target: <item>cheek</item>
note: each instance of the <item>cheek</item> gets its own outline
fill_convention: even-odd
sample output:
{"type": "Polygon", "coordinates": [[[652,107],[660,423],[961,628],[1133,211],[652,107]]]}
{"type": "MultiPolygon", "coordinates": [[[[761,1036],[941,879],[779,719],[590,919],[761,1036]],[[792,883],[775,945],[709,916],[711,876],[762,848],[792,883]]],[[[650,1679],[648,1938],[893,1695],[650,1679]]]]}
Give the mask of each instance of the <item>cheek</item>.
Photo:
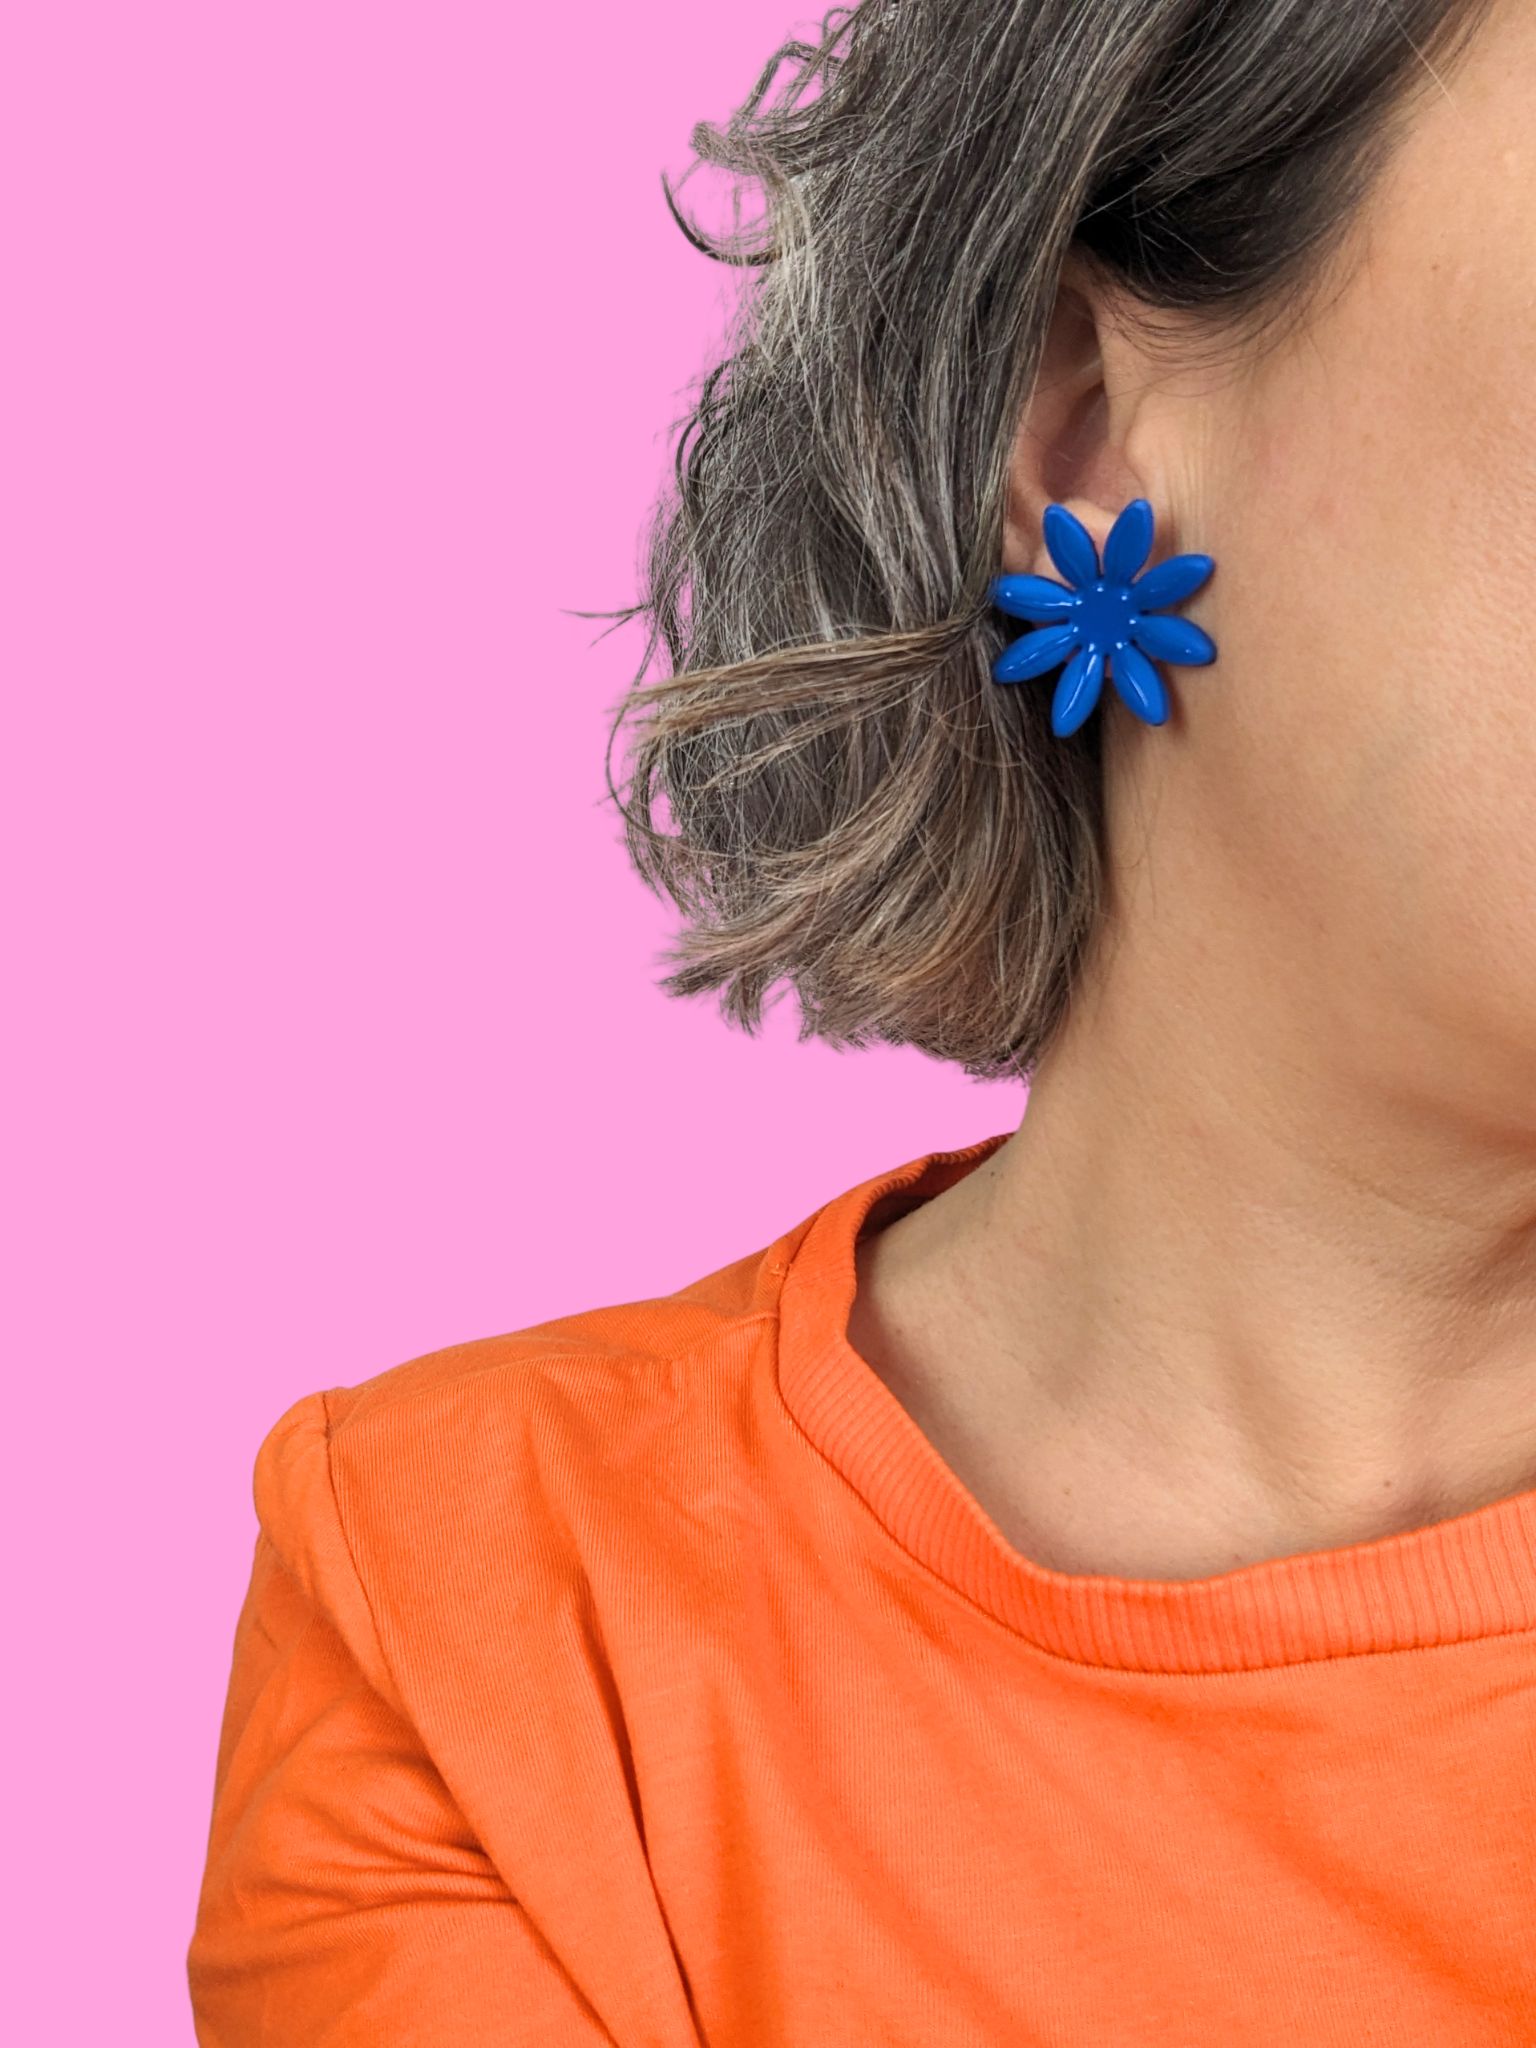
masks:
{"type": "Polygon", "coordinates": [[[1527,1027],[1536,1026],[1536,381],[1484,358],[1439,366],[1421,351],[1411,372],[1340,381],[1337,362],[1317,387],[1248,418],[1228,442],[1245,466],[1219,498],[1218,572],[1200,616],[1222,647],[1217,665],[1183,690],[1204,785],[1228,822],[1228,849],[1338,936],[1347,965],[1353,948],[1367,948],[1392,976],[1414,981],[1404,999],[1504,1007],[1527,1027]]]}

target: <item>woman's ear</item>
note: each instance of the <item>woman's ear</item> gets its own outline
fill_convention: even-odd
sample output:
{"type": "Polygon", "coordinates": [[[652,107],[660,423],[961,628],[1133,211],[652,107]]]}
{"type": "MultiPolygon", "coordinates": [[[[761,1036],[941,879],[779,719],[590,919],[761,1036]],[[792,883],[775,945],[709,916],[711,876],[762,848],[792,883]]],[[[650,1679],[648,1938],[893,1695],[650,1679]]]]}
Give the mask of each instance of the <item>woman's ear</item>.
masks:
{"type": "Polygon", "coordinates": [[[1063,503],[1082,521],[1100,549],[1121,508],[1144,491],[1125,454],[1126,410],[1120,393],[1136,391],[1138,354],[1113,327],[1109,300],[1102,285],[1074,251],[1064,264],[1050,327],[1033,388],[1022,412],[1010,461],[1002,573],[1037,573],[1060,581],[1060,574],[1043,543],[1043,517],[1048,504],[1063,503]]]}

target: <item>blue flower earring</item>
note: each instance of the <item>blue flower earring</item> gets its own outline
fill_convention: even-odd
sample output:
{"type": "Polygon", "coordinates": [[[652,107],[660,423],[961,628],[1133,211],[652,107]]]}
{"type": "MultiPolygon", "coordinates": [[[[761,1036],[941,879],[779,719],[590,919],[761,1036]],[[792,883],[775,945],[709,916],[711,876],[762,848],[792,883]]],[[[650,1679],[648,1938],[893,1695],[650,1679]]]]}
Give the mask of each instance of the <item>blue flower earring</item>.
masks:
{"type": "Polygon", "coordinates": [[[1095,543],[1084,524],[1062,504],[1048,505],[1042,522],[1047,549],[1071,587],[1034,574],[1003,575],[990,586],[991,601],[1008,615],[1037,623],[1042,628],[1013,642],[993,664],[994,680],[1010,684],[1035,678],[1066,662],[1053,699],[1052,731],[1068,737],[1086,721],[1100,700],[1107,664],[1121,701],[1148,725],[1160,726],[1168,719],[1168,692],[1153,660],[1185,665],[1206,665],[1218,657],[1211,637],[1191,621],[1150,614],[1189,598],[1214,571],[1214,559],[1206,554],[1177,554],[1138,577],[1152,548],[1154,521],[1151,503],[1139,497],[1121,511],[1105,541],[1102,573],[1095,543]]]}

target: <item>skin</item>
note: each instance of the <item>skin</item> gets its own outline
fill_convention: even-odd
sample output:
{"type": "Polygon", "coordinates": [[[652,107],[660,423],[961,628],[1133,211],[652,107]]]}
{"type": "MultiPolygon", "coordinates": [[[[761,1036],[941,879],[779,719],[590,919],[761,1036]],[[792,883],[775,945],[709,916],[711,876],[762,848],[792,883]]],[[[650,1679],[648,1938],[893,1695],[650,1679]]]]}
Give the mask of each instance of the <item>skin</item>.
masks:
{"type": "Polygon", "coordinates": [[[1158,514],[1152,561],[1192,549],[1214,555],[1215,576],[1178,611],[1212,633],[1221,656],[1210,668],[1163,667],[1174,709],[1165,727],[1145,728],[1104,689],[1110,902],[1064,1033],[1038,1068],[1020,1125],[985,1168],[862,1242],[849,1336],[1012,1544],[1046,1569],[1153,1579],[1202,1578],[1278,1556],[1366,1543],[1536,1488],[1536,244],[1536,9],[1512,0],[1492,12],[1453,77],[1426,78],[1384,177],[1364,203],[1334,284],[1295,334],[1214,369],[1148,346],[1075,258],[1065,272],[1054,333],[1015,448],[1005,566],[1060,578],[1039,537],[1045,505],[1065,501],[1101,543],[1121,506],[1143,494],[1158,514]]]}

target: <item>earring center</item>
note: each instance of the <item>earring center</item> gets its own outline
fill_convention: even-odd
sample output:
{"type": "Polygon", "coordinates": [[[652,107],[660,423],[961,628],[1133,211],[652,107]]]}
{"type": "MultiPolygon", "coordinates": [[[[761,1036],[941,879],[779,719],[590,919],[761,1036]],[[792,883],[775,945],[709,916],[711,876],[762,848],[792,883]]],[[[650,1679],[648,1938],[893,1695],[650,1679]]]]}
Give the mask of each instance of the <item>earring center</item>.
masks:
{"type": "Polygon", "coordinates": [[[1131,630],[1140,616],[1129,587],[1100,578],[1085,590],[1080,597],[1078,618],[1081,641],[1092,651],[1124,644],[1131,636],[1131,630]]]}

